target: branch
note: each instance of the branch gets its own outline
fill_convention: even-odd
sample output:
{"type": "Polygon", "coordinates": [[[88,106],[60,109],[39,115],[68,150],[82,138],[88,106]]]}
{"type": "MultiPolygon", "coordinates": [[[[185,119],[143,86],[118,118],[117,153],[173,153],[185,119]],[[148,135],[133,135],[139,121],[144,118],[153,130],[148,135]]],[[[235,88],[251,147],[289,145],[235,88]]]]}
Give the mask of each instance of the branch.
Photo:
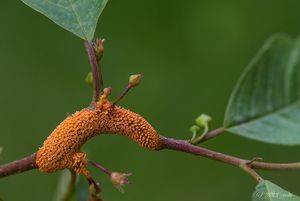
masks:
{"type": "Polygon", "coordinates": [[[245,164],[243,163],[249,164],[248,166],[254,169],[275,170],[291,170],[300,169],[300,162],[292,163],[273,163],[261,162],[244,159],[218,152],[201,147],[193,145],[184,140],[179,140],[170,138],[162,137],[163,145],[164,145],[164,149],[167,149],[179,151],[193,154],[219,161],[236,166],[238,166],[241,164],[245,164]]]}
{"type": "MultiPolygon", "coordinates": [[[[99,65],[98,64],[97,57],[92,43],[87,41],[84,42],[84,43],[88,56],[91,66],[91,70],[93,78],[93,102],[97,102],[99,99],[101,92],[102,94],[103,88],[103,82],[101,70],[101,66],[99,65]]],[[[102,39],[101,41],[103,42],[102,39]]],[[[103,46],[103,43],[102,44],[103,46]]]]}
{"type": "Polygon", "coordinates": [[[258,162],[256,161],[252,163],[248,166],[254,169],[272,170],[293,170],[300,169],[300,162],[290,163],[276,163],[258,162]]]}
{"type": "Polygon", "coordinates": [[[255,170],[250,167],[249,166],[246,162],[245,164],[241,164],[239,167],[245,172],[251,176],[259,183],[263,181],[264,180],[255,170]]]}
{"type": "Polygon", "coordinates": [[[208,158],[232,165],[240,168],[247,173],[253,177],[260,183],[262,179],[254,170],[254,169],[277,170],[293,170],[300,169],[300,162],[292,163],[269,163],[243,159],[233,156],[218,152],[201,147],[193,145],[188,142],[184,140],[179,140],[163,137],[162,136],[163,149],[167,149],[179,151],[189,153],[200,156],[208,158]]]}
{"type": "MultiPolygon", "coordinates": [[[[193,145],[184,140],[180,140],[168,138],[162,136],[161,139],[163,143],[163,149],[167,149],[172,150],[189,153],[191,154],[208,158],[225,163],[238,167],[239,167],[245,171],[245,164],[247,167],[246,169],[249,174],[249,168],[252,173],[252,177],[255,173],[251,170],[255,169],[272,170],[293,170],[300,169],[300,162],[292,163],[272,163],[262,162],[244,159],[222,153],[218,152],[205,148],[193,145]]],[[[3,177],[33,169],[37,167],[35,163],[35,154],[24,158],[5,165],[0,166],[0,178],[3,177]]]]}
{"type": "Polygon", "coordinates": [[[12,162],[4,165],[0,166],[0,178],[12,175],[12,174],[21,173],[25,171],[26,171],[37,168],[36,164],[35,163],[35,152],[34,154],[12,162]]]}

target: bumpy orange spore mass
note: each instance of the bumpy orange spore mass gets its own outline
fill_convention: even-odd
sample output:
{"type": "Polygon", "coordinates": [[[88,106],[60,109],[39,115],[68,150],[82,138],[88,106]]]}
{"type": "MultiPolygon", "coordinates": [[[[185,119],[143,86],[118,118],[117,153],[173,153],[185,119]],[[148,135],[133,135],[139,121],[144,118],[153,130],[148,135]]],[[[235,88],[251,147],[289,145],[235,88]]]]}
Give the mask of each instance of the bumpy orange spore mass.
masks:
{"type": "Polygon", "coordinates": [[[57,127],[45,141],[42,147],[38,151],[36,157],[36,163],[41,172],[52,172],[68,168],[89,177],[89,174],[86,168],[87,160],[87,155],[79,150],[85,142],[95,135],[105,133],[125,135],[137,142],[143,147],[153,150],[160,150],[162,145],[160,137],[152,126],[141,116],[135,113],[117,106],[112,106],[110,102],[103,98],[102,100],[96,103],[95,109],[84,109],[75,113],[67,118],[61,123],[57,127]]]}

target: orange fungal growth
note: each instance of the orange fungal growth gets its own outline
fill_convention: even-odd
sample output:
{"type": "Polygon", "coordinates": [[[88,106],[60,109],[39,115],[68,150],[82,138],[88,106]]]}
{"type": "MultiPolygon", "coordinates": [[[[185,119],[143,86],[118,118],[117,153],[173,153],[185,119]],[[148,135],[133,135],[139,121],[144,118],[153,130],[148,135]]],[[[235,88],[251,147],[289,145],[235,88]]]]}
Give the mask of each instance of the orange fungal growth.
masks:
{"type": "Polygon", "coordinates": [[[95,104],[95,108],[91,109],[87,108],[79,111],[68,117],[61,123],[60,123],[44,142],[43,146],[39,149],[36,155],[36,163],[41,172],[53,172],[67,168],[75,171],[89,177],[89,173],[86,167],[88,161],[86,154],[80,151],[80,149],[85,142],[94,136],[100,134],[117,134],[127,136],[135,141],[142,147],[153,150],[158,150],[162,148],[162,145],[160,137],[153,127],[141,116],[133,112],[114,105],[106,99],[106,95],[102,95],[101,99],[95,104]]]}

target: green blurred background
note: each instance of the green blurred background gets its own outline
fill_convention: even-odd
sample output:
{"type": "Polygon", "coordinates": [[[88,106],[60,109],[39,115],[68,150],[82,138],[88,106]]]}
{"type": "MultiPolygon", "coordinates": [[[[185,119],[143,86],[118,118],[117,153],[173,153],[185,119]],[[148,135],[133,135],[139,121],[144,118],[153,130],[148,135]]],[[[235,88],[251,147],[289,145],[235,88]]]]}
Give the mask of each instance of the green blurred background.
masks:
{"type": "MultiPolygon", "coordinates": [[[[141,114],[149,120],[162,135],[184,139],[191,137],[188,129],[193,123],[194,118],[201,113],[210,114],[213,118],[212,127],[221,126],[229,95],[240,73],[268,37],[274,33],[285,32],[295,37],[300,33],[300,1],[294,0],[210,1],[212,0],[190,1],[154,0],[150,1],[130,0],[110,0],[100,19],[96,35],[106,38],[106,47],[103,68],[105,84],[113,87],[113,97],[117,96],[126,84],[129,75],[135,73],[144,73],[143,83],[125,98],[121,105],[141,114]]],[[[5,163],[35,152],[47,136],[66,115],[87,106],[91,99],[91,88],[84,83],[84,79],[90,67],[81,39],[64,30],[19,1],[1,1],[0,12],[0,144],[4,148],[0,163],[5,163]]],[[[234,167],[207,159],[172,151],[153,152],[144,150],[126,138],[106,135],[96,137],[85,145],[84,149],[88,150],[89,158],[100,163],[110,169],[135,173],[130,177],[131,185],[125,188],[126,193],[122,194],[114,189],[106,176],[94,168],[90,168],[93,175],[102,184],[104,200],[137,201],[137,200],[150,201],[156,200],[177,201],[185,200],[192,201],[249,200],[256,182],[250,177],[234,167]]],[[[36,170],[5,178],[0,180],[0,196],[6,201],[29,201],[52,200],[60,173],[42,174],[36,170]]],[[[202,145],[219,151],[247,158],[259,156],[268,161],[299,161],[300,147],[287,147],[265,144],[249,140],[228,133],[202,145]]],[[[300,194],[299,184],[300,172],[261,172],[263,177],[276,183],[296,194],[300,194]]]]}

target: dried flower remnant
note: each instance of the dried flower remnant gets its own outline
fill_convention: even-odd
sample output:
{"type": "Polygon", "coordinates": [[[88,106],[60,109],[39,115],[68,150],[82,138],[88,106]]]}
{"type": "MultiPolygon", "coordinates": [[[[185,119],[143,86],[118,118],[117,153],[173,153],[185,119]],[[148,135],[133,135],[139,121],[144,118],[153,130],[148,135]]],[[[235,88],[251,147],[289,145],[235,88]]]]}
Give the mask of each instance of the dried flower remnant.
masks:
{"type": "Polygon", "coordinates": [[[124,191],[123,186],[124,188],[124,186],[129,184],[129,181],[127,177],[132,175],[132,173],[124,173],[116,172],[112,172],[110,176],[110,179],[114,187],[119,191],[123,193],[124,191]]]}

